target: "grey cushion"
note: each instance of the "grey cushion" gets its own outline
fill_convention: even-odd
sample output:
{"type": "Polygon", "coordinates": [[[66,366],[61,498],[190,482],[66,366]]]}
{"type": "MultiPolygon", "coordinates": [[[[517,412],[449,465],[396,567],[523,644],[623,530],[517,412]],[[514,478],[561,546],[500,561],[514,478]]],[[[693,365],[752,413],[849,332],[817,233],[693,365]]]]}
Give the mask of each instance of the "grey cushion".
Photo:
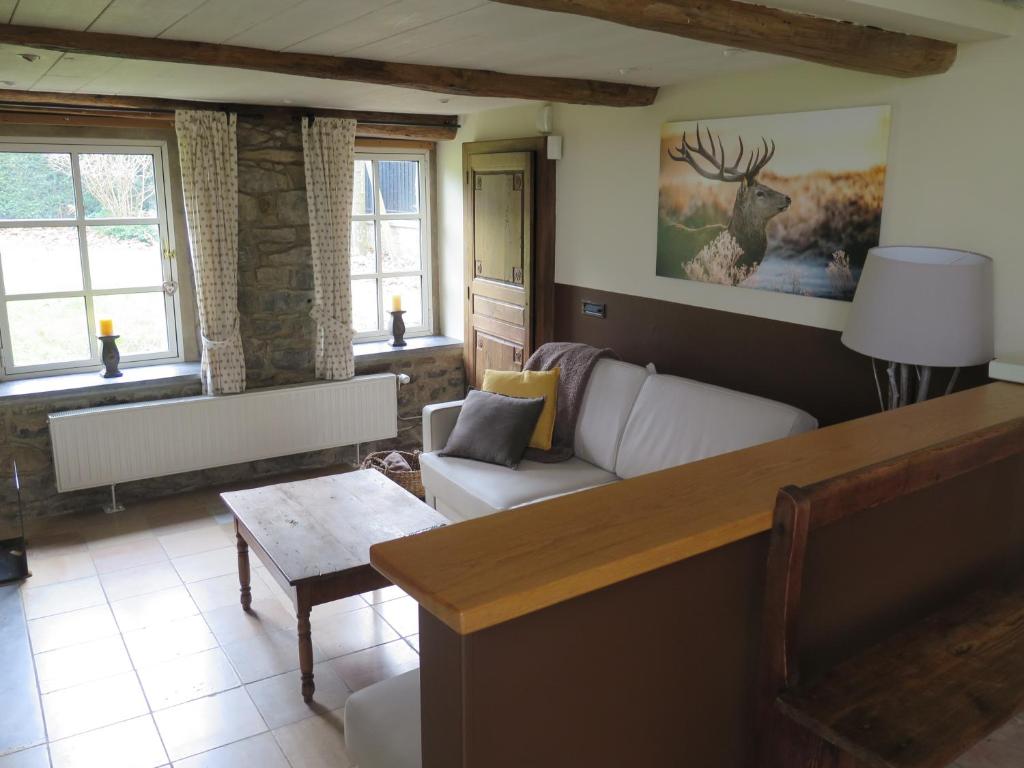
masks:
{"type": "Polygon", "coordinates": [[[520,463],[516,469],[429,453],[420,456],[423,483],[429,499],[435,496],[444,503],[437,505],[438,510],[455,521],[477,517],[535,501],[613,482],[619,479],[613,474],[577,458],[555,464],[544,464],[527,460],[520,463]]]}
{"type": "Polygon", "coordinates": [[[639,391],[649,372],[643,367],[611,359],[601,359],[596,364],[589,380],[582,402],[575,435],[575,452],[578,457],[609,472],[614,472],[620,439],[639,391]]]}
{"type": "Polygon", "coordinates": [[[653,374],[645,380],[623,433],[616,463],[616,474],[623,478],[629,478],[778,439],[813,429],[817,426],[816,420],[804,411],[782,403],[719,387],[673,376],[653,374]]]}
{"type": "Polygon", "coordinates": [[[345,732],[346,750],[357,768],[422,768],[419,669],[415,670],[384,680],[353,693],[347,701],[345,709],[345,732]]]}
{"type": "Polygon", "coordinates": [[[544,406],[544,398],[516,398],[489,392],[474,390],[467,395],[453,430],[440,455],[469,459],[512,467],[516,466],[522,458],[544,406]]]}

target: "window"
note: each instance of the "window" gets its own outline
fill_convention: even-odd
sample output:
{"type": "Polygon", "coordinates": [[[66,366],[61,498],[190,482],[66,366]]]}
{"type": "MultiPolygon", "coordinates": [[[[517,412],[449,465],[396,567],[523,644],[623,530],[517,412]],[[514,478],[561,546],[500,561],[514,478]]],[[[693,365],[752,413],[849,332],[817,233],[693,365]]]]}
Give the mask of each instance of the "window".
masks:
{"type": "Polygon", "coordinates": [[[126,366],[144,361],[179,359],[179,327],[172,237],[168,217],[163,147],[151,145],[0,143],[0,340],[4,375],[67,372],[100,366],[100,345],[96,338],[99,319],[113,319],[122,361],[126,366]]]}
{"type": "Polygon", "coordinates": [[[389,334],[392,296],[400,295],[408,335],[423,335],[432,332],[429,222],[425,179],[427,175],[427,154],[357,153],[355,162],[351,251],[353,316],[356,338],[365,340],[386,338],[389,334]]]}

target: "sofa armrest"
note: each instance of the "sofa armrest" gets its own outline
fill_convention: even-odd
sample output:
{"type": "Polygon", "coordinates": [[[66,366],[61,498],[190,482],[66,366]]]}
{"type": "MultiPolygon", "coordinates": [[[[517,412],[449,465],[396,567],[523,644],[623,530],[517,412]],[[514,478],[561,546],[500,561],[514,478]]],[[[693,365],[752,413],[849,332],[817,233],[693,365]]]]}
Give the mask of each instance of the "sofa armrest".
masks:
{"type": "Polygon", "coordinates": [[[464,401],[461,400],[428,405],[423,408],[422,417],[423,451],[428,452],[439,450],[444,447],[455,424],[464,401]]]}

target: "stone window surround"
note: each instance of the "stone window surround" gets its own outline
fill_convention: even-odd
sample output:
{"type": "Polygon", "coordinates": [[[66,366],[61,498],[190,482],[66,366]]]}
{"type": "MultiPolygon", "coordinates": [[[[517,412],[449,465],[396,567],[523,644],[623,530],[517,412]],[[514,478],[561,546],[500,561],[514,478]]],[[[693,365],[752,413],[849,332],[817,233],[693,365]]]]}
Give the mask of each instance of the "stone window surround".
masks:
{"type": "MultiPolygon", "coordinates": [[[[112,393],[141,390],[152,386],[199,381],[199,362],[185,362],[127,368],[123,371],[124,376],[112,379],[101,378],[98,373],[90,372],[17,379],[0,382],[0,402],[16,398],[56,398],[71,394],[112,393]]],[[[394,348],[386,341],[371,341],[354,344],[354,356],[358,362],[371,362],[400,359],[404,356],[411,356],[426,350],[462,346],[461,340],[438,335],[409,338],[406,347],[394,348]]]]}

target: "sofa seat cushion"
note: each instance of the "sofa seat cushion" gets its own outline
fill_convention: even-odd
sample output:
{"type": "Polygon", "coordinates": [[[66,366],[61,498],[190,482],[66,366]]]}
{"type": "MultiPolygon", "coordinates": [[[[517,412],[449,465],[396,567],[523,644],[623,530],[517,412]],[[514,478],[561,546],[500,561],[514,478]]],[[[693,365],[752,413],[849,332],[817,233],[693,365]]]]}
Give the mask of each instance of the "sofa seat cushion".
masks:
{"type": "Polygon", "coordinates": [[[577,458],[554,464],[546,464],[525,460],[515,469],[459,458],[438,456],[435,452],[420,455],[422,478],[428,497],[436,496],[444,501],[443,513],[452,517],[452,510],[457,510],[455,520],[471,519],[524,504],[613,482],[619,479],[616,475],[577,458]]]}
{"type": "Polygon", "coordinates": [[[807,413],[789,405],[747,394],[674,376],[653,374],[645,379],[622,436],[616,464],[616,473],[622,478],[630,478],[782,438],[816,428],[817,421],[807,413]]]}
{"type": "Polygon", "coordinates": [[[346,750],[353,763],[360,768],[420,768],[422,763],[419,668],[404,674],[375,683],[352,694],[346,702],[344,720],[346,750]]]}

